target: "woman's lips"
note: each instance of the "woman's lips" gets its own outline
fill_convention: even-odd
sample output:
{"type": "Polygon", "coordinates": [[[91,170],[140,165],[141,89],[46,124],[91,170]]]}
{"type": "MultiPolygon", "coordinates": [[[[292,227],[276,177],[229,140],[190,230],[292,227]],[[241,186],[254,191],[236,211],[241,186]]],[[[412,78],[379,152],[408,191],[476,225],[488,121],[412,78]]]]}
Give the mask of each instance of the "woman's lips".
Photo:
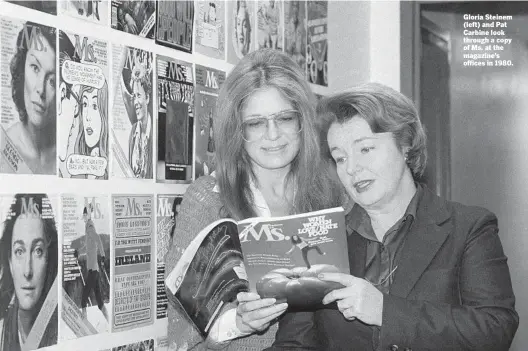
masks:
{"type": "Polygon", "coordinates": [[[86,133],[91,136],[93,133],[93,129],[90,127],[89,126],[86,130],[86,133]]]}
{"type": "Polygon", "coordinates": [[[280,151],[286,147],[286,145],[280,145],[282,146],[270,147],[263,147],[263,149],[267,152],[276,152],[280,151]]]}
{"type": "Polygon", "coordinates": [[[368,189],[372,184],[375,181],[373,180],[363,180],[353,184],[354,187],[357,192],[360,193],[368,190],[368,189]]]}

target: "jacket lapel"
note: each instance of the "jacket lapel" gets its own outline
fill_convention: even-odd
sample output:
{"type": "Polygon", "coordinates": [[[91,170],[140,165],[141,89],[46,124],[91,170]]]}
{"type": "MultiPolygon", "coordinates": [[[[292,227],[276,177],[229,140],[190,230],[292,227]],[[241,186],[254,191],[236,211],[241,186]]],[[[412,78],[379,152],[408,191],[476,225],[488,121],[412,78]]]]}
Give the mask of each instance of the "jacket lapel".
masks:
{"type": "Polygon", "coordinates": [[[451,231],[452,227],[450,223],[445,221],[450,218],[450,214],[445,207],[446,203],[424,186],[422,197],[418,205],[418,209],[416,217],[407,236],[401,258],[396,271],[394,281],[390,289],[390,294],[402,297],[407,297],[442,245],[451,231]]]}
{"type": "Polygon", "coordinates": [[[350,274],[357,277],[362,278],[365,276],[366,253],[366,249],[367,241],[364,237],[354,232],[347,234],[348,253],[349,259],[350,274]]]}

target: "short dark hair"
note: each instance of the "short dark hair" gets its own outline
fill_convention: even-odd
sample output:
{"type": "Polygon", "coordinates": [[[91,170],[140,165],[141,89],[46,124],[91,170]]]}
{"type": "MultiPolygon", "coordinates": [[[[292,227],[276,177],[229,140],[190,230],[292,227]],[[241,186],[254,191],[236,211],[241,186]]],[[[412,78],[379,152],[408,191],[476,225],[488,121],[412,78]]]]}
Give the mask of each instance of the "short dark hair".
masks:
{"type": "Polygon", "coordinates": [[[323,146],[328,157],[331,157],[328,149],[327,136],[330,126],[335,123],[343,124],[356,116],[363,118],[369,125],[373,133],[380,133],[391,132],[398,147],[402,151],[404,147],[408,147],[407,155],[407,163],[415,180],[419,179],[423,173],[426,166],[427,157],[426,140],[426,135],[417,111],[412,101],[399,92],[387,86],[377,83],[367,83],[349,90],[326,97],[320,100],[317,107],[318,127],[323,146]]]}
{"type": "Polygon", "coordinates": [[[28,43],[26,42],[24,32],[27,30],[31,32],[35,29],[49,44],[55,54],[56,42],[56,28],[46,26],[32,22],[26,22],[17,37],[16,45],[17,50],[10,63],[10,68],[12,88],[12,98],[18,111],[20,120],[22,123],[26,123],[28,117],[24,102],[25,66],[26,57],[29,50],[28,43]]]}

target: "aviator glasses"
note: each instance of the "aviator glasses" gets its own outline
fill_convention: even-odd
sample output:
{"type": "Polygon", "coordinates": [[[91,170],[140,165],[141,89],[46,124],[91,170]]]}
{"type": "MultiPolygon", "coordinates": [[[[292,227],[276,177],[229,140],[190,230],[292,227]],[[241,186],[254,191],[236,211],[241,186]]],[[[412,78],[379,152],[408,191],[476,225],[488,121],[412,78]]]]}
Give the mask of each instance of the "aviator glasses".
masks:
{"type": "Polygon", "coordinates": [[[244,120],[242,124],[242,133],[243,139],[247,142],[253,142],[259,140],[268,132],[272,121],[275,123],[275,127],[285,134],[297,134],[302,130],[301,113],[296,110],[284,110],[267,116],[257,115],[253,115],[244,120]]]}

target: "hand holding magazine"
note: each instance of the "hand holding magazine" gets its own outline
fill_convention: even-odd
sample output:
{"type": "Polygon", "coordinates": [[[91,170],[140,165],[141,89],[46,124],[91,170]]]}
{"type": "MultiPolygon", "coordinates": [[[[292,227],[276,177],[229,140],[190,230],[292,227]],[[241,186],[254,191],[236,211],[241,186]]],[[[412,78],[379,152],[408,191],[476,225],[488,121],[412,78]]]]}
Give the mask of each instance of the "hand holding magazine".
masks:
{"type": "Polygon", "coordinates": [[[277,299],[277,303],[287,302],[291,310],[312,310],[324,307],[321,302],[326,293],[343,286],[337,283],[321,281],[316,276],[323,272],[340,272],[349,274],[348,251],[343,207],[329,209],[282,217],[270,218],[256,217],[237,222],[231,219],[221,219],[212,223],[201,231],[186,249],[181,258],[166,280],[170,301],[177,302],[205,338],[224,305],[235,300],[238,292],[249,291],[257,292],[261,298],[272,297],[277,299]]]}

